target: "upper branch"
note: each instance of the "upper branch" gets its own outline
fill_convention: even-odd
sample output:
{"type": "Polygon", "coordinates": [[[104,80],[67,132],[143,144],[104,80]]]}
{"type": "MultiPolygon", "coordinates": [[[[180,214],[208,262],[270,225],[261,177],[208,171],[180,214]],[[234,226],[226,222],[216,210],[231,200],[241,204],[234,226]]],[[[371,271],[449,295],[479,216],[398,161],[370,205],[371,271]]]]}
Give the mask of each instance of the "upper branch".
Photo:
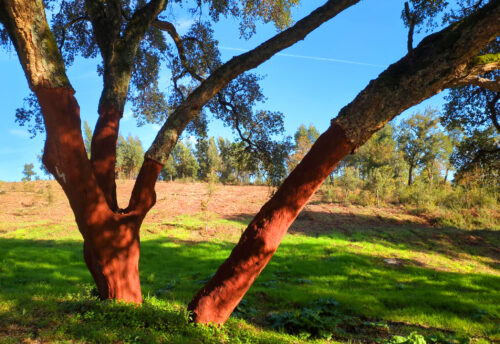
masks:
{"type": "Polygon", "coordinates": [[[139,44],[143,37],[146,31],[152,24],[156,19],[159,14],[164,10],[169,0],[152,0],[141,8],[136,10],[127,24],[123,36],[124,40],[131,44],[139,44]]]}
{"type": "Polygon", "coordinates": [[[416,24],[416,15],[411,13],[408,2],[405,2],[404,7],[405,11],[405,15],[408,23],[409,28],[407,44],[408,53],[411,53],[413,49],[413,39],[414,31],[416,24]]]}
{"type": "Polygon", "coordinates": [[[498,77],[494,80],[475,75],[469,75],[453,83],[453,86],[464,86],[471,85],[476,86],[487,89],[494,92],[500,92],[500,78],[498,77]]]}
{"type": "Polygon", "coordinates": [[[122,12],[121,1],[117,0],[85,0],[85,7],[91,21],[95,38],[103,56],[103,59],[111,58],[115,41],[120,37],[122,21],[122,12]]]}
{"type": "Polygon", "coordinates": [[[243,142],[247,143],[248,146],[256,149],[260,152],[267,155],[268,151],[262,147],[251,140],[250,137],[245,136],[242,131],[240,125],[239,114],[235,106],[231,103],[226,100],[224,96],[218,93],[217,102],[231,112],[234,123],[234,128],[238,134],[238,135],[243,142]]]}
{"type": "Polygon", "coordinates": [[[66,30],[73,25],[80,22],[85,20],[89,20],[89,17],[87,16],[82,16],[72,20],[65,24],[62,28],[62,35],[60,45],[59,43],[58,47],[61,52],[63,46],[64,46],[66,35],[66,30]]]}
{"type": "Polygon", "coordinates": [[[322,24],[347,8],[359,2],[359,0],[329,0],[326,4],[320,7],[288,29],[280,33],[252,50],[231,59],[216,70],[192,92],[180,106],[170,115],[147,152],[146,157],[161,163],[165,163],[179,136],[186,126],[199,112],[204,105],[219,91],[228,83],[242,73],[256,67],[267,60],[280,51],[303,39],[312,31],[322,24]]]}
{"type": "MultiPolygon", "coordinates": [[[[346,137],[356,146],[360,146],[376,131],[384,126],[387,122],[406,109],[440,92],[445,88],[452,87],[478,65],[476,56],[490,42],[500,34],[500,0],[493,0],[467,18],[423,39],[413,52],[392,65],[374,80],[348,105],[341,110],[338,117],[331,121],[342,127],[346,133],[346,137]]],[[[490,64],[484,64],[482,68],[491,68],[490,64]]]]}

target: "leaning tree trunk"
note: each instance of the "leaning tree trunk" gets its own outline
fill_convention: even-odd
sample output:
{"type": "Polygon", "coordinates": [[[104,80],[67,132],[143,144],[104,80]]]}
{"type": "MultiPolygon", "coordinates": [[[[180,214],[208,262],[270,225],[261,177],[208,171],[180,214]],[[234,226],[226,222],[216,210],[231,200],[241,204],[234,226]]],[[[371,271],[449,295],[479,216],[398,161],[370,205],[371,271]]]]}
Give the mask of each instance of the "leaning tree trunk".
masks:
{"type": "Polygon", "coordinates": [[[189,305],[189,309],[193,311],[197,322],[206,323],[210,322],[224,323],[250,286],[272,257],[290,226],[311,196],[319,187],[340,160],[351,151],[354,146],[347,140],[342,129],[337,125],[333,125],[319,137],[307,155],[284,182],[275,195],[264,206],[252,221],[242,236],[239,242],[230,255],[207,285],[196,295],[189,305]]]}
{"type": "Polygon", "coordinates": [[[269,261],[279,245],[282,238],[299,212],[337,163],[354,148],[359,147],[375,132],[383,127],[386,123],[406,109],[453,85],[470,72],[471,61],[487,43],[494,39],[500,32],[500,1],[496,0],[486,5],[475,14],[466,19],[424,39],[410,54],[391,66],[372,82],[347,106],[342,109],[330,128],[321,136],[303,160],[285,181],[271,200],[267,202],[249,225],[229,257],[220,267],[211,280],[197,293],[188,306],[193,315],[193,320],[200,323],[224,323],[260,273],[269,261]]]}

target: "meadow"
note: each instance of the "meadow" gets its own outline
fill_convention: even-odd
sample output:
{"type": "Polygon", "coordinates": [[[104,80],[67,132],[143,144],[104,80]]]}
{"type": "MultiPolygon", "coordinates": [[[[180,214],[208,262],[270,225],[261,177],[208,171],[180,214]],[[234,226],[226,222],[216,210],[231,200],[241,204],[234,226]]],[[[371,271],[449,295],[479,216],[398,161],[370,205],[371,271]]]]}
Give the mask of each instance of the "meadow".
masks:
{"type": "MultiPolygon", "coordinates": [[[[412,214],[402,207],[348,206],[327,202],[320,191],[299,216],[268,266],[257,280],[224,327],[198,326],[189,323],[186,305],[225,259],[252,217],[270,196],[270,189],[263,186],[228,186],[198,183],[159,182],[157,188],[158,202],[146,218],[141,233],[140,271],[145,303],[139,307],[96,299],[93,281],[83,261],[82,241],[69,206],[59,186],[53,180],[21,183],[0,183],[0,343],[331,343],[457,343],[500,343],[500,231],[489,228],[469,229],[439,226],[423,216],[412,214]]],[[[118,181],[119,201],[123,207],[134,181],[118,181]]]]}

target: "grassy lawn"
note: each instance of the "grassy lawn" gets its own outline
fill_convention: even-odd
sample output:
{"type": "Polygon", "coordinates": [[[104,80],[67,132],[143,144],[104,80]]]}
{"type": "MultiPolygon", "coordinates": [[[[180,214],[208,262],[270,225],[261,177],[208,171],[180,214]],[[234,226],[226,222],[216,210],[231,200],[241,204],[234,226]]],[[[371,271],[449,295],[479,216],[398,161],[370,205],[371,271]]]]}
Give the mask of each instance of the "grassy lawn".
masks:
{"type": "MultiPolygon", "coordinates": [[[[285,238],[278,251],[224,328],[195,326],[188,323],[185,308],[190,299],[229,254],[252,214],[239,209],[204,212],[194,211],[186,215],[163,213],[170,210],[160,202],[155,212],[147,218],[142,230],[141,278],[145,303],[140,307],[97,301],[93,296],[93,283],[83,261],[82,243],[60,191],[56,190],[53,201],[47,202],[35,188],[31,190],[8,189],[0,198],[7,205],[4,211],[8,220],[0,222],[0,343],[39,342],[221,343],[387,342],[395,335],[406,336],[415,331],[427,337],[428,342],[457,343],[467,340],[480,343],[500,342],[500,232],[486,229],[468,231],[456,228],[435,228],[392,209],[342,208],[324,204],[308,206],[285,238]],[[21,201],[32,205],[18,210],[13,195],[17,192],[21,201]],[[45,216],[52,208],[57,217],[45,216]]],[[[174,196],[165,194],[162,199],[168,204],[174,196]]],[[[220,188],[226,196],[232,191],[220,188]]],[[[219,210],[215,199],[212,207],[219,210]]]]}

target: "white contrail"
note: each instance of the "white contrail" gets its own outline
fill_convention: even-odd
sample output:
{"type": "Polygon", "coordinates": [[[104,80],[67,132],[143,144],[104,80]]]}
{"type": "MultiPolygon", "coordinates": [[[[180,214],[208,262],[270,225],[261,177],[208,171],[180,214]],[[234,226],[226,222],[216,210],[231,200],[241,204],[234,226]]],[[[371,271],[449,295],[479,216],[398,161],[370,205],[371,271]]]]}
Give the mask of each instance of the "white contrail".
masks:
{"type": "MultiPolygon", "coordinates": [[[[382,68],[386,66],[375,64],[373,64],[355,61],[339,59],[321,57],[309,56],[290,54],[282,53],[278,53],[275,55],[280,56],[298,58],[314,60],[321,61],[333,62],[338,63],[350,64],[366,66],[382,68]]],[[[230,50],[234,51],[247,52],[247,50],[239,48],[227,47],[219,47],[220,49],[225,50],[230,50]]]]}

